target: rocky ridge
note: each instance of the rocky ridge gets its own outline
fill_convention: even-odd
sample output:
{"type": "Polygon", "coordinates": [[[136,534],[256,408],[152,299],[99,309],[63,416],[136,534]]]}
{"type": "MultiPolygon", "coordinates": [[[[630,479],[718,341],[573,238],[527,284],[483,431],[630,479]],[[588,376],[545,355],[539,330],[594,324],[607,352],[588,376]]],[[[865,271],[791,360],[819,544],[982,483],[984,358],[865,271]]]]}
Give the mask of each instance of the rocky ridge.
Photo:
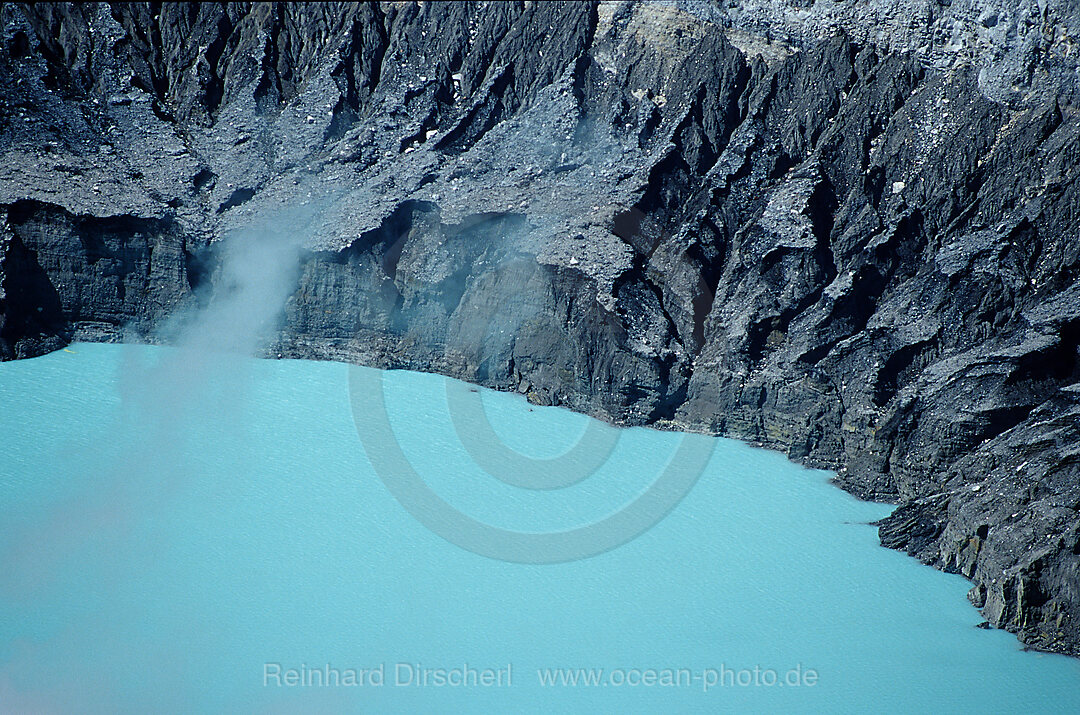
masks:
{"type": "Polygon", "coordinates": [[[18,359],[56,348],[71,340],[160,340],[162,319],[202,299],[215,284],[218,243],[234,229],[262,221],[295,222],[304,248],[298,283],[266,354],[437,371],[626,424],[647,423],[730,435],[784,451],[803,463],[837,470],[840,485],[860,496],[899,504],[880,527],[883,543],[974,581],[970,597],[994,627],[1010,629],[1031,647],[1080,655],[1080,292],[1077,288],[1080,126],[1076,95],[1080,19],[1067,2],[757,2],[55,4],[1,5],[0,92],[0,357],[18,359]]]}

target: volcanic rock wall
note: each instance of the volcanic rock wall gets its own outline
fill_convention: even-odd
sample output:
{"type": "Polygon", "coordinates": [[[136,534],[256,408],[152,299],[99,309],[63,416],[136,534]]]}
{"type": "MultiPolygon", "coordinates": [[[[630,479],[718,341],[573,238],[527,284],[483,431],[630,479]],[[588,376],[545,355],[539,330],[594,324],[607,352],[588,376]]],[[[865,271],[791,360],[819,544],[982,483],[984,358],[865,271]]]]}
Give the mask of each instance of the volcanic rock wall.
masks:
{"type": "Polygon", "coordinates": [[[841,485],[861,496],[900,504],[881,526],[882,543],[974,580],[971,598],[989,620],[1037,648],[1080,654],[1080,255],[1080,109],[1077,105],[1079,13],[1066,2],[774,2],[41,4],[0,6],[0,357],[17,359],[54,349],[71,340],[163,340],[162,322],[215,289],[218,243],[238,228],[302,215],[300,278],[266,354],[438,371],[627,424],[649,423],[731,435],[782,450],[801,462],[838,470],[841,485]]]}

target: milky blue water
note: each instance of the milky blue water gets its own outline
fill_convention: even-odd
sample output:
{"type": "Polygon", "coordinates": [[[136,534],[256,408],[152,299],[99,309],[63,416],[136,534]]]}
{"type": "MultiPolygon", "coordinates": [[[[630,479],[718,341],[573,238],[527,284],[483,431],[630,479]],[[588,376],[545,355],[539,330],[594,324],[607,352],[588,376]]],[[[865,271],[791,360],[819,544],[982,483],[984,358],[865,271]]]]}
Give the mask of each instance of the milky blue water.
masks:
{"type": "MultiPolygon", "coordinates": [[[[0,366],[0,712],[764,712],[1066,712],[1080,709],[1080,660],[1023,652],[1011,634],[974,628],[981,618],[963,597],[969,584],[879,546],[871,522],[889,508],[858,501],[828,483],[829,474],[792,465],[776,454],[720,439],[700,478],[666,518],[626,544],[589,558],[554,564],[509,563],[477,555],[434,534],[400,503],[372,466],[357,431],[378,416],[378,401],[350,393],[349,369],[342,364],[205,358],[161,348],[80,344],[44,357],[0,366]],[[604,669],[596,686],[542,685],[538,669],[604,669]],[[321,686],[302,668],[350,673],[363,684],[321,686]],[[285,683],[291,668],[300,684],[285,683]]],[[[442,501],[480,522],[512,531],[545,532],[595,523],[648,490],[680,443],[681,435],[641,429],[622,431],[610,456],[586,479],[566,488],[536,491],[501,482],[478,467],[454,429],[445,378],[406,372],[362,373],[379,383],[399,451],[442,501]]],[[[531,407],[523,398],[451,385],[451,394],[480,402],[504,445],[522,455],[548,459],[572,449],[586,431],[587,418],[560,409],[531,407]]]]}

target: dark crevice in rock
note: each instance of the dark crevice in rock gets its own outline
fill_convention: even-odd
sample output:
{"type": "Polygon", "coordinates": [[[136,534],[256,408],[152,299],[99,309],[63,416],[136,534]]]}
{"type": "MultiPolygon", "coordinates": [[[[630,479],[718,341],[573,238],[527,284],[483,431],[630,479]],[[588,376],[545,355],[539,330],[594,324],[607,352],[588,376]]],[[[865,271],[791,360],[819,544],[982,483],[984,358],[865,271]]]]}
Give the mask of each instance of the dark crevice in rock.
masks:
{"type": "Polygon", "coordinates": [[[219,205],[217,209],[217,213],[222,213],[229,209],[242,205],[251,199],[255,195],[256,190],[252,188],[248,188],[244,187],[235,189],[226,200],[219,205]]]}
{"type": "Polygon", "coordinates": [[[924,340],[902,347],[888,357],[878,374],[873,393],[873,403],[879,407],[883,407],[892,400],[901,386],[908,384],[913,376],[918,374],[929,361],[926,357],[934,354],[936,346],[935,340],[924,340]]]}
{"type": "Polygon", "coordinates": [[[210,169],[203,168],[192,177],[192,183],[193,189],[197,192],[212,188],[217,177],[210,169]]]}
{"type": "Polygon", "coordinates": [[[4,258],[4,278],[2,287],[5,298],[5,315],[0,337],[9,345],[14,346],[14,356],[19,357],[30,357],[56,348],[68,341],[71,333],[62,305],[59,293],[52,283],[48,273],[39,261],[36,251],[27,248],[16,235],[12,240],[4,258]],[[32,342],[37,339],[44,339],[45,343],[38,349],[32,342]]]}

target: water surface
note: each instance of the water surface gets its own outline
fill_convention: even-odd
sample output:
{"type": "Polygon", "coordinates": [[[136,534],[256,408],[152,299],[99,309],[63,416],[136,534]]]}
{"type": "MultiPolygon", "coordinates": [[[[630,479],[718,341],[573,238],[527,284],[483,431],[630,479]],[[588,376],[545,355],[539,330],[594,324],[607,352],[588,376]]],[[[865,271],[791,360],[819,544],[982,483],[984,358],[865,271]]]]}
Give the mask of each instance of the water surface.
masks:
{"type": "MultiPolygon", "coordinates": [[[[871,521],[888,514],[888,507],[858,501],[828,483],[829,474],[795,466],[777,454],[721,439],[699,481],[667,518],[628,544],[591,558],[554,565],[523,565],[484,558],[447,542],[425,528],[391,496],[364,453],[350,407],[348,369],[344,364],[193,357],[163,348],[79,344],[39,359],[0,364],[0,691],[0,712],[696,712],[736,711],[863,712],[876,709],[947,712],[1074,711],[1080,708],[1080,661],[1022,651],[1012,634],[974,628],[982,619],[963,597],[970,584],[879,546],[871,521]],[[300,667],[360,675],[358,686],[288,685],[274,677],[300,667]],[[592,669],[599,685],[542,685],[538,669],[592,669]],[[437,670],[477,672],[466,686],[435,684],[437,670]],[[414,683],[424,669],[432,676],[425,687],[414,683]],[[485,669],[501,683],[480,684],[485,669]]],[[[620,434],[615,452],[593,476],[565,489],[534,491],[502,483],[476,466],[453,430],[443,377],[396,371],[381,374],[387,410],[402,452],[442,499],[481,522],[526,532],[564,529],[598,520],[650,488],[682,436],[638,428],[620,434]]],[[[477,391],[495,430],[508,446],[529,457],[548,458],[570,449],[585,431],[588,419],[561,409],[532,407],[519,396],[477,391]]]]}

